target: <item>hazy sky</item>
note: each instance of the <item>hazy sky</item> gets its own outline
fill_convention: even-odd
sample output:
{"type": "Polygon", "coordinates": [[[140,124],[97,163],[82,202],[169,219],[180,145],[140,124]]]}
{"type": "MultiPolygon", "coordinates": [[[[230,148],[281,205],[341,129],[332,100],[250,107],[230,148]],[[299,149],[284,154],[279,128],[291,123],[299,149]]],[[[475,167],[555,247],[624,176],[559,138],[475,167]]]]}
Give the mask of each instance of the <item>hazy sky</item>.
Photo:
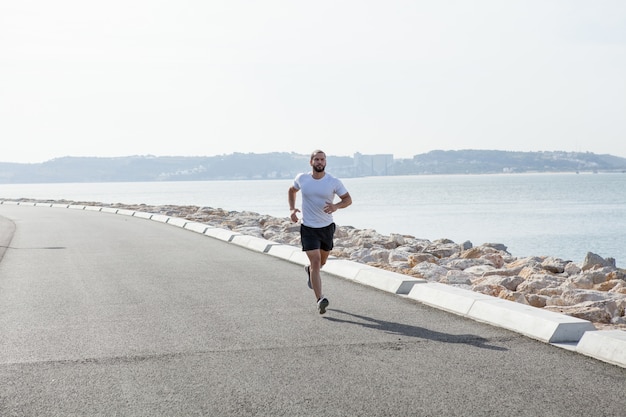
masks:
{"type": "Polygon", "coordinates": [[[461,1],[333,0],[279,1],[207,0],[0,0],[0,162],[39,162],[62,156],[197,155],[282,151],[306,153],[318,147],[333,155],[389,153],[400,159],[436,149],[492,149],[526,151],[558,150],[606,153],[626,157],[626,0],[585,0],[461,1]]]}

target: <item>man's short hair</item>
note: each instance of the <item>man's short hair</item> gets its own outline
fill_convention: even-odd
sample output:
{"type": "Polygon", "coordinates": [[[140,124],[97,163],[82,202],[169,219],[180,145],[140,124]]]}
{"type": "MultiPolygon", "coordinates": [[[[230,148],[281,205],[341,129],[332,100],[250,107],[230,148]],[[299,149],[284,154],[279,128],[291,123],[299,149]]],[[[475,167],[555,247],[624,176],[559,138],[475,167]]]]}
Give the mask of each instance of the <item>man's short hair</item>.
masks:
{"type": "Polygon", "coordinates": [[[315,156],[316,155],[320,153],[322,153],[326,156],[325,152],[319,149],[316,150],[314,150],[311,154],[310,158],[311,162],[315,156]]]}

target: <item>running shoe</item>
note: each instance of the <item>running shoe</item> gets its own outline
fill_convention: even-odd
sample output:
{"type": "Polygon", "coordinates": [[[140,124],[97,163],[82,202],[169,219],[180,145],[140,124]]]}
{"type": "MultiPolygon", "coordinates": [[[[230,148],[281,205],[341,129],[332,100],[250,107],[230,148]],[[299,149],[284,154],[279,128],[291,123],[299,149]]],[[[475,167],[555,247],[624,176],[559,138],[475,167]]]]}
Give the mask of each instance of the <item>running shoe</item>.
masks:
{"type": "Polygon", "coordinates": [[[312,286],[310,276],[310,265],[308,265],[304,267],[305,271],[306,272],[308,277],[308,281],[307,284],[310,289],[312,289],[312,286]]]}
{"type": "Polygon", "coordinates": [[[323,297],[318,300],[317,305],[318,309],[320,314],[325,314],[326,310],[327,306],[328,308],[329,303],[328,299],[324,297],[323,297]]]}

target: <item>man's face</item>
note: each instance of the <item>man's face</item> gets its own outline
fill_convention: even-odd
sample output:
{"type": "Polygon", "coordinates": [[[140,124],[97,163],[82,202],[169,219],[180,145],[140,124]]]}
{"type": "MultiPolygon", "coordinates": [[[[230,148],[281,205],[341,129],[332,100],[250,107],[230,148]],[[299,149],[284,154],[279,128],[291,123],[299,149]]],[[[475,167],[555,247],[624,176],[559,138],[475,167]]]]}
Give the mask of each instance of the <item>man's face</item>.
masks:
{"type": "Polygon", "coordinates": [[[324,153],[318,153],[313,156],[310,163],[314,171],[319,173],[324,172],[326,165],[326,158],[324,153]]]}

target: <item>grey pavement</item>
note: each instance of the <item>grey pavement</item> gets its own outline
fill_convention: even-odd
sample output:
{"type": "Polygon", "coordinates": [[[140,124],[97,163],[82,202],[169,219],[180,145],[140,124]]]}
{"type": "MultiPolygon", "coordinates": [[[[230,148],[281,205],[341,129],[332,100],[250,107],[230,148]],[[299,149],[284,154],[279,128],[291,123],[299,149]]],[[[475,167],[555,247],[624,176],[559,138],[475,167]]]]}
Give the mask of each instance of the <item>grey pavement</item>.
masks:
{"type": "Polygon", "coordinates": [[[0,416],[534,416],[623,416],[626,409],[626,369],[500,329],[423,305],[418,302],[324,273],[324,291],[331,303],[326,315],[318,315],[302,266],[165,223],[102,212],[45,207],[0,205],[0,306],[0,416]]]}

